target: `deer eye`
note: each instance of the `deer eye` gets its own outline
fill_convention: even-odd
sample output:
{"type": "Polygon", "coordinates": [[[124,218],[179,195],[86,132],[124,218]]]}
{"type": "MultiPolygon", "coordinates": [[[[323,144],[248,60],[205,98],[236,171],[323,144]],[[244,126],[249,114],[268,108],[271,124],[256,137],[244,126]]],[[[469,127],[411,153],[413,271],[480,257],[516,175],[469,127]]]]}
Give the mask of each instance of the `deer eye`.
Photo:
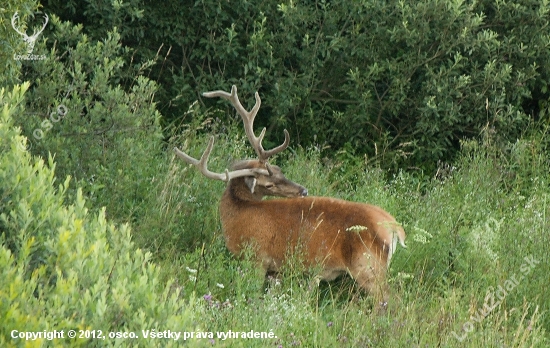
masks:
{"type": "Polygon", "coordinates": [[[275,186],[273,183],[267,183],[264,187],[268,189],[269,189],[275,186]]]}

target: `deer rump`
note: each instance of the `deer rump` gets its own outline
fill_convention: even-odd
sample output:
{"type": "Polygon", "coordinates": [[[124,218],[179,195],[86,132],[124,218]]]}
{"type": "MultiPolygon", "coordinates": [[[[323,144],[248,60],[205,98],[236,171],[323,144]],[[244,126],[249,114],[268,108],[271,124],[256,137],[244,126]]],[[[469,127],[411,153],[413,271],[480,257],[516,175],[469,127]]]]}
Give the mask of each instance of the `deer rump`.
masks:
{"type": "Polygon", "coordinates": [[[398,241],[404,246],[405,232],[389,213],[376,206],[325,197],[314,197],[274,199],[257,202],[235,200],[227,191],[220,205],[221,220],[227,247],[233,254],[239,255],[249,243],[256,248],[256,257],[261,264],[265,272],[278,272],[287,255],[299,249],[305,267],[320,266],[321,272],[317,278],[329,281],[343,274],[347,273],[355,279],[359,286],[372,293],[377,291],[373,287],[386,287],[383,283],[388,265],[398,241]]]}

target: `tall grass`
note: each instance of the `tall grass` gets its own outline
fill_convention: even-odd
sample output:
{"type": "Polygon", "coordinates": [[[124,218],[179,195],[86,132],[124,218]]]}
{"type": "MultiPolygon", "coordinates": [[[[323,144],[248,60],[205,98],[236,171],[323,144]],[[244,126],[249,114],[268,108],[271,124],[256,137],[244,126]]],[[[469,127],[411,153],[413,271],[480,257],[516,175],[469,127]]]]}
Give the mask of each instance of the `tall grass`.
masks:
{"type": "MultiPolygon", "coordinates": [[[[136,228],[135,237],[140,244],[153,250],[167,277],[175,278],[183,296],[197,295],[202,299],[204,328],[210,332],[273,331],[276,339],[212,338],[213,346],[395,347],[409,346],[416,347],[546,347],[550,342],[550,299],[545,293],[550,286],[547,247],[550,243],[548,232],[550,180],[545,134],[536,134],[505,146],[486,141],[464,143],[461,158],[448,166],[447,176],[427,179],[403,172],[389,177],[375,165],[368,165],[364,159],[356,159],[352,164],[321,157],[318,148],[290,150],[277,161],[289,178],[307,187],[311,194],[331,196],[379,205],[390,212],[403,224],[408,234],[408,249],[398,249],[390,269],[390,282],[393,295],[388,313],[381,316],[373,312],[370,298],[358,290],[349,277],[312,288],[310,276],[290,261],[280,280],[265,280],[254,265],[251,252],[237,259],[225,249],[217,208],[225,184],[207,179],[167,151],[165,173],[160,173],[151,195],[147,213],[136,228]]],[[[199,129],[187,129],[173,142],[195,157],[201,155],[210,132],[219,134],[209,164],[213,170],[222,171],[232,160],[252,156],[245,138],[235,126],[223,128],[208,119],[199,129]]]]}

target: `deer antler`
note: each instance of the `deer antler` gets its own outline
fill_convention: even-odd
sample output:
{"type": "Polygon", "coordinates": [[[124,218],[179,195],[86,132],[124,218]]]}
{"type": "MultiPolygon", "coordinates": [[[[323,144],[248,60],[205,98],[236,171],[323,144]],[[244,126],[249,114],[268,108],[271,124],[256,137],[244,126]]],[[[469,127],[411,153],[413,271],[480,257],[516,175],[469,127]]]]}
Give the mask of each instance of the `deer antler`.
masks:
{"type": "Polygon", "coordinates": [[[257,91],[255,94],[256,103],[249,113],[241,104],[237,95],[237,87],[233,85],[230,93],[223,91],[215,91],[203,93],[203,96],[210,98],[219,97],[229,100],[242,118],[243,119],[245,131],[249,141],[255,150],[261,162],[265,163],[268,158],[284,150],[288,147],[290,139],[289,133],[286,129],[284,130],[285,138],[284,143],[273,149],[266,151],[261,144],[266,131],[265,126],[258,137],[256,137],[253,130],[253,123],[261,104],[261,100],[257,91]]]}
{"type": "Polygon", "coordinates": [[[226,169],[224,174],[220,173],[211,172],[207,167],[208,158],[213,148],[214,140],[214,135],[210,139],[206,149],[199,160],[192,157],[183,152],[176,147],[174,147],[174,152],[175,150],[177,156],[181,158],[188,163],[196,166],[200,170],[202,174],[208,178],[227,182],[232,179],[240,177],[249,176],[253,176],[256,174],[271,175],[267,170],[257,168],[251,169],[244,169],[232,171],[231,172],[226,169]]]}

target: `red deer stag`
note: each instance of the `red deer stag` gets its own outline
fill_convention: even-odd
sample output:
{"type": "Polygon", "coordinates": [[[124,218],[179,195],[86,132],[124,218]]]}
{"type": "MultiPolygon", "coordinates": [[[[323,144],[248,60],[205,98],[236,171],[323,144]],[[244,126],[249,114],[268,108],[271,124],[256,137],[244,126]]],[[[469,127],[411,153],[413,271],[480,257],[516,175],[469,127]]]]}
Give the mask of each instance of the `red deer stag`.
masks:
{"type": "Polygon", "coordinates": [[[232,86],[231,93],[216,91],[204,93],[205,98],[219,97],[229,100],[243,119],[246,135],[258,156],[258,160],[248,160],[237,162],[230,171],[215,173],[207,170],[207,162],[214,143],[213,136],[199,161],[175,148],[176,154],[188,163],[197,167],[207,178],[229,182],[220,203],[220,215],[227,248],[235,255],[239,255],[248,242],[256,246],[256,257],[265,272],[277,272],[284,262],[288,251],[293,251],[299,242],[302,246],[304,267],[320,265],[321,272],[316,279],[333,280],[342,274],[349,273],[361,287],[371,294],[385,306],[388,296],[386,273],[392,255],[396,249],[397,241],[404,247],[405,233],[403,229],[389,213],[376,206],[325,197],[307,197],[307,189],[287,179],[278,167],[267,163],[268,158],[288,148],[290,137],[285,129],[285,143],[266,152],[262,145],[265,127],[257,138],[253,131],[253,123],[261,103],[259,95],[255,94],[256,103],[250,112],[246,111],[238,99],[236,86],[232,86]],[[284,199],[261,200],[266,196],[288,197],[284,199]]]}

